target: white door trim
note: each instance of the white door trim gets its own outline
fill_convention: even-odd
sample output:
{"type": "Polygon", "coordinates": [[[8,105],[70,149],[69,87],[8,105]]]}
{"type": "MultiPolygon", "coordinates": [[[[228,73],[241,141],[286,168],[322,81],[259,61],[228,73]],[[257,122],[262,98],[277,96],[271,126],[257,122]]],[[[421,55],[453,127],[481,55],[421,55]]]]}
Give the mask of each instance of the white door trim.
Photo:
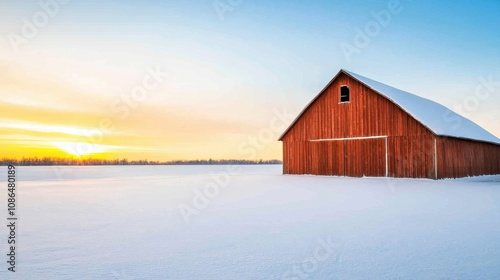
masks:
{"type": "Polygon", "coordinates": [[[386,155],[386,177],[389,177],[389,173],[388,152],[388,137],[385,137],[385,141],[386,155]]]}
{"type": "Polygon", "coordinates": [[[360,137],[342,138],[332,138],[318,139],[308,140],[311,142],[331,141],[336,141],[349,140],[353,140],[370,139],[387,138],[389,137],[387,136],[368,136],[366,137],[360,137]]]}
{"type": "Polygon", "coordinates": [[[437,140],[435,137],[434,142],[434,165],[435,177],[436,181],[438,179],[438,175],[437,171],[438,173],[437,162],[437,140]]]}

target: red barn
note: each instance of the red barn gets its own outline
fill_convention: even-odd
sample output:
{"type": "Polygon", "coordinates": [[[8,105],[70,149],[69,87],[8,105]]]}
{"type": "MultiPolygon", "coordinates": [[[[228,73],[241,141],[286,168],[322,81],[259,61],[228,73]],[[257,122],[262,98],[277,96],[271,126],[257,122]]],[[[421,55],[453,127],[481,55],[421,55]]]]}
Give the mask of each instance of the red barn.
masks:
{"type": "Polygon", "coordinates": [[[492,174],[500,174],[500,139],[466,118],[437,103],[342,69],[330,82],[304,109],[279,139],[283,144],[283,174],[306,174],[360,177],[364,176],[424,178],[440,179],[492,174]]]}

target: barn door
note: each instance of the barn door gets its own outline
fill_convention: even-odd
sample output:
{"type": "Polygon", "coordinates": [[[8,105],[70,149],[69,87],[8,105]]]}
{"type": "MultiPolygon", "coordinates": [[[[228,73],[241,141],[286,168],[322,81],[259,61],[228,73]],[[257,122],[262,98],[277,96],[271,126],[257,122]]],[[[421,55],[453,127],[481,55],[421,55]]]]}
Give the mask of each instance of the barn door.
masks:
{"type": "Polygon", "coordinates": [[[321,141],[319,142],[310,142],[308,146],[307,169],[306,173],[309,174],[326,175],[345,176],[344,157],[344,143],[341,141],[321,141]]]}
{"type": "Polygon", "coordinates": [[[345,150],[344,154],[345,160],[345,176],[354,177],[360,177],[364,176],[375,177],[381,177],[386,176],[386,138],[367,138],[363,139],[350,139],[344,140],[345,150]]]}
{"type": "Polygon", "coordinates": [[[345,144],[345,154],[344,152],[345,160],[345,176],[352,177],[363,177],[363,170],[364,162],[363,164],[362,145],[362,140],[344,140],[345,144]]]}

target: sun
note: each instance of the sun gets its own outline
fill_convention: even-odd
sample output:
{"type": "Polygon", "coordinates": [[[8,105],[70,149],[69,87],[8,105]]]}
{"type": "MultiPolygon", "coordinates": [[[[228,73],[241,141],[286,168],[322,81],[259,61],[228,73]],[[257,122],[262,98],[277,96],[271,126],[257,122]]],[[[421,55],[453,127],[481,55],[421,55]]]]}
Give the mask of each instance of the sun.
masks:
{"type": "Polygon", "coordinates": [[[110,147],[102,145],[83,142],[52,142],[53,146],[71,155],[79,157],[81,156],[85,156],[102,153],[108,151],[110,147]]]}

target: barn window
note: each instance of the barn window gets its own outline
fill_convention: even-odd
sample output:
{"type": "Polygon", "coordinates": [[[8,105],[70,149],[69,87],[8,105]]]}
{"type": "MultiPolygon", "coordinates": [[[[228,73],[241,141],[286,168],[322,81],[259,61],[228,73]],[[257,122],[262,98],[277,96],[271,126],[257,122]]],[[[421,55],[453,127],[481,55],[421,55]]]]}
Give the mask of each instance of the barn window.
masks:
{"type": "Polygon", "coordinates": [[[341,103],[345,103],[350,102],[350,90],[348,86],[342,86],[340,89],[340,101],[341,103]]]}

